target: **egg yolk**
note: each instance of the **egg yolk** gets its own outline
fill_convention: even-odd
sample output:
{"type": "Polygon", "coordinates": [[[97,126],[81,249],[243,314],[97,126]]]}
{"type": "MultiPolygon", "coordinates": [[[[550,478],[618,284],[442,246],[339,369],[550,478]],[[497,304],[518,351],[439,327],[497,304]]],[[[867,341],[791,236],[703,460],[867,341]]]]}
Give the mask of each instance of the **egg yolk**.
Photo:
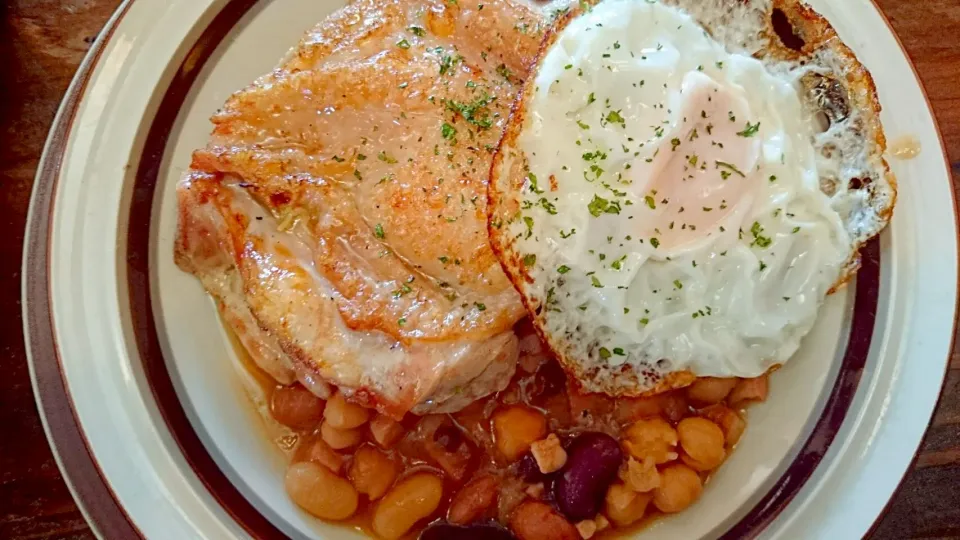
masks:
{"type": "Polygon", "coordinates": [[[641,159],[632,166],[632,189],[651,211],[640,213],[638,226],[641,236],[659,239],[659,256],[672,256],[697,247],[716,234],[738,230],[753,201],[753,191],[758,179],[755,173],[760,153],[760,138],[752,136],[760,129],[759,123],[750,124],[750,109],[741,89],[731,85],[721,85],[705,74],[693,70],[684,76],[680,92],[680,102],[669,132],[649,142],[660,146],[651,159],[641,159]]]}

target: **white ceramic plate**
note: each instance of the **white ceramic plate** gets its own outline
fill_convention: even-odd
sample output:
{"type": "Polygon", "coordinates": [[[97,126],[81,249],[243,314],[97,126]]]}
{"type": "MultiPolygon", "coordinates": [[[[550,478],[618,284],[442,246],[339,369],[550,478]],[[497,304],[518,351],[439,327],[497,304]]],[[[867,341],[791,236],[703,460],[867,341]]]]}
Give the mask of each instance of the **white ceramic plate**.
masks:
{"type": "MultiPolygon", "coordinates": [[[[180,272],[172,262],[172,241],[176,219],[174,184],[211,129],[207,119],[232,92],[270,70],[306,29],[340,5],[340,0],[138,0],[125,3],[98,39],[70,89],[51,132],[32,201],[24,266],[24,309],[34,386],[49,438],[75,496],[95,531],[109,538],[356,537],[358,533],[314,520],[290,504],[281,487],[285,461],[247,393],[250,384],[208,298],[194,278],[180,272]]],[[[884,109],[882,120],[889,139],[910,135],[920,142],[922,154],[910,161],[889,160],[900,182],[900,197],[890,229],[864,249],[864,265],[855,284],[829,299],[817,326],[796,358],[773,377],[770,401],[751,409],[747,434],[686,519],[664,519],[640,535],[644,538],[685,537],[854,538],[872,526],[912,461],[940,391],[954,329],[957,286],[956,212],[942,145],[922,89],[899,44],[877,8],[867,0],[810,3],[826,16],[874,75],[884,109]]]]}

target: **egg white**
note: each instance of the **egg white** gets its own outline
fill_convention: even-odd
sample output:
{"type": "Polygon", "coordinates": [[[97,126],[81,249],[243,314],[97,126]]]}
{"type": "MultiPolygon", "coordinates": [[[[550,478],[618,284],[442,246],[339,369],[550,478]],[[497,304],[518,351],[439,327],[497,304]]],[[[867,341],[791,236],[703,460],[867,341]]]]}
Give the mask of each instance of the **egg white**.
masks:
{"type": "Polygon", "coordinates": [[[653,384],[663,373],[688,370],[700,376],[754,377],[789,359],[813,325],[823,300],[855,246],[840,216],[819,188],[814,119],[803,111],[794,74],[777,71],[746,55],[729,53],[684,11],[655,1],[606,0],[564,26],[541,60],[517,143],[529,167],[521,193],[521,214],[506,224],[532,284],[527,290],[542,308],[542,330],[564,347],[562,354],[586,367],[616,370],[627,364],[653,384]]]}

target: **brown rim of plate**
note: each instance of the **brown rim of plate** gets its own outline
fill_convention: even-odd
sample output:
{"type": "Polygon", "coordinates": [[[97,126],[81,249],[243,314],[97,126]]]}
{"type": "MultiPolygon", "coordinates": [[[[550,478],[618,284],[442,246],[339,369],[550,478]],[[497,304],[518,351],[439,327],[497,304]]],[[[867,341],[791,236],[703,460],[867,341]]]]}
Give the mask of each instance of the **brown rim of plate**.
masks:
{"type": "Polygon", "coordinates": [[[135,339],[146,378],[161,415],[190,467],[210,493],[230,516],[254,538],[286,539],[287,535],[283,533],[240,493],[215,462],[191,425],[177,395],[160,346],[155,324],[150,294],[149,252],[152,201],[161,164],[173,125],[193,85],[211,56],[244,15],[257,4],[259,0],[230,0],[210,22],[184,57],[163,97],[150,125],[133,186],[127,232],[127,272],[130,303],[129,308],[135,339]]]}
{"type": "MultiPolygon", "coordinates": [[[[80,427],[67,387],[54,337],[49,281],[52,205],[69,132],[87,83],[107,42],[133,0],[128,0],[117,12],[82,65],[62,105],[37,174],[27,231],[34,242],[24,248],[24,275],[44,275],[46,279],[24,281],[24,321],[38,401],[48,426],[49,441],[58,451],[62,471],[69,478],[82,507],[98,531],[108,538],[142,536],[122,507],[96,463],[80,427]]],[[[176,394],[160,348],[152,311],[149,272],[151,207],[162,160],[175,119],[205,61],[257,0],[235,0],[228,3],[202,33],[186,58],[201,58],[200,64],[181,64],[151,124],[136,175],[127,234],[127,264],[130,311],[136,342],[152,393],[170,431],[192,469],[228,513],[255,538],[285,538],[284,534],[243,497],[218,467],[191,426],[176,394]]],[[[854,397],[867,357],[874,327],[879,289],[880,257],[879,242],[875,239],[863,247],[864,264],[856,282],[854,313],[849,340],[839,373],[819,419],[787,470],[748,513],[721,536],[726,539],[755,537],[783,511],[820,463],[838,431],[854,397]]],[[[899,39],[878,6],[874,5],[899,43],[899,39]]],[[[916,75],[915,68],[900,43],[901,50],[916,75]]],[[[919,78],[915,77],[925,97],[926,92],[919,78]]]]}
{"type": "MultiPolygon", "coordinates": [[[[60,112],[51,128],[47,145],[36,176],[27,231],[33,242],[24,248],[24,276],[40,276],[44,279],[25,280],[23,305],[26,338],[38,405],[48,427],[47,436],[58,457],[58,465],[69,482],[78,504],[96,532],[104,538],[145,538],[124,509],[93,456],[89,442],[82,432],[68,388],[55,338],[50,291],[50,256],[53,204],[69,133],[88,84],[107,43],[134,1],[126,0],[110,19],[81,65],[62,103],[60,112]]],[[[140,306],[132,299],[131,307],[142,307],[145,311],[133,310],[133,320],[140,350],[153,346],[155,355],[142,357],[145,371],[159,409],[187,462],[212,495],[240,526],[255,538],[287,538],[241,495],[217,466],[192,429],[178,400],[160,354],[149,304],[140,306]],[[151,325],[149,335],[155,341],[146,345],[141,338],[144,323],[151,325]]],[[[148,235],[152,184],[146,199],[139,199],[140,176],[155,179],[172,123],[207,58],[258,0],[231,0],[209,23],[184,58],[163,98],[149,133],[135,182],[133,208],[146,207],[145,221],[141,222],[135,212],[130,215],[131,226],[128,241],[149,241],[135,234],[142,230],[148,235]]],[[[132,251],[127,258],[131,290],[138,284],[148,288],[146,259],[132,251]]]]}
{"type": "Polygon", "coordinates": [[[54,448],[58,465],[86,519],[93,522],[91,526],[99,535],[112,538],[135,538],[143,536],[124,509],[95,461],[89,443],[81,429],[61,366],[60,353],[54,338],[49,281],[50,239],[53,200],[70,130],[92,74],[106,46],[131,4],[128,0],[121,5],[106,24],[79,67],[54,119],[37,172],[32,193],[25,238],[33,241],[24,247],[23,264],[23,310],[24,335],[38,410],[43,417],[49,444],[54,448]],[[44,276],[39,279],[28,279],[28,276],[44,276]]]}

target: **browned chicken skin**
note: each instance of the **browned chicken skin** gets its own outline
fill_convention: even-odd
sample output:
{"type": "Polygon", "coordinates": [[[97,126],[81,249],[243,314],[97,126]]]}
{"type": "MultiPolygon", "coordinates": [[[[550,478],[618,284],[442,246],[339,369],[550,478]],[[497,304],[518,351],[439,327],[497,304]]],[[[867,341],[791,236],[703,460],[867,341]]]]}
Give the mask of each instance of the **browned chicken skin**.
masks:
{"type": "Polygon", "coordinates": [[[334,14],[308,34],[280,67],[231,97],[213,119],[215,127],[209,146],[195,152],[190,169],[179,185],[180,223],[176,249],[177,264],[200,278],[257,364],[283,384],[298,378],[321,395],[333,384],[355,399],[389,414],[453,411],[506,385],[515,368],[518,345],[511,326],[524,314],[519,299],[490,248],[486,231],[486,183],[491,159],[517,89],[541,39],[541,15],[523,5],[502,0],[473,2],[406,0],[390,2],[359,0],[334,14]]]}

